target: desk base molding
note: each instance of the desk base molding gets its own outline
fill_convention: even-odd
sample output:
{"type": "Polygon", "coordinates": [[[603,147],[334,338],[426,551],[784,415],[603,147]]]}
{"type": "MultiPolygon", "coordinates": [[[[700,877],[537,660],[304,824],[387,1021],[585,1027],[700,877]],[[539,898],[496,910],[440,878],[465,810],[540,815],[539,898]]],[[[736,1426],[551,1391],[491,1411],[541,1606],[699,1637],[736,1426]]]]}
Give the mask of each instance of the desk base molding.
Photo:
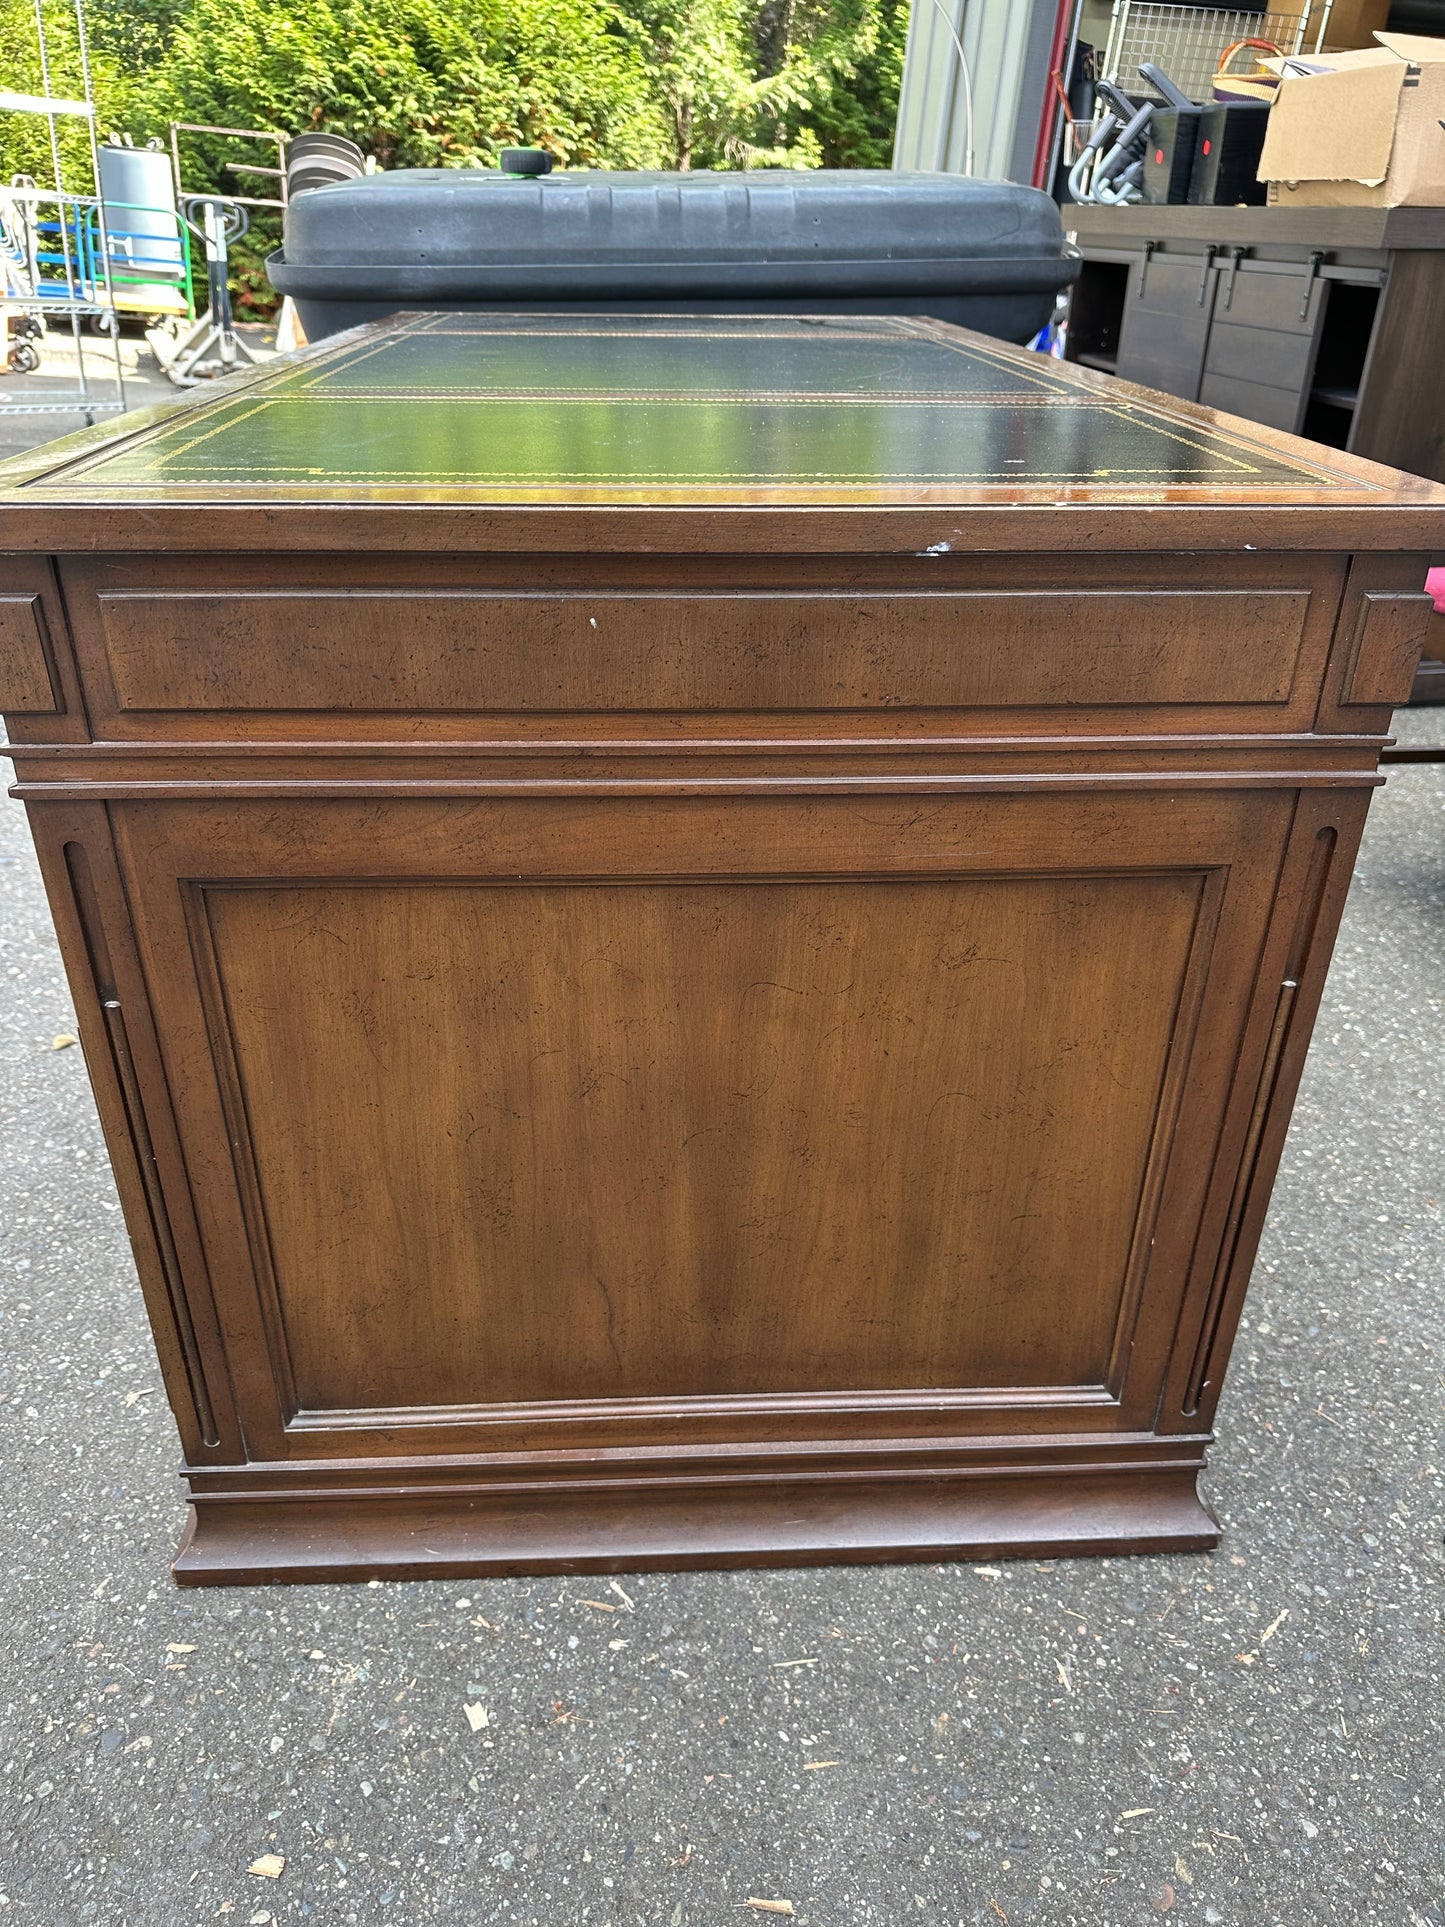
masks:
{"type": "Polygon", "coordinates": [[[1221,1527],[1196,1492],[1196,1463],[1055,1467],[913,1477],[656,1483],[611,1481],[470,1491],[292,1497],[197,1495],[173,1567],[179,1585],[203,1585],[500,1576],[547,1573],[714,1569],[1206,1550],[1219,1543],[1221,1527]]]}

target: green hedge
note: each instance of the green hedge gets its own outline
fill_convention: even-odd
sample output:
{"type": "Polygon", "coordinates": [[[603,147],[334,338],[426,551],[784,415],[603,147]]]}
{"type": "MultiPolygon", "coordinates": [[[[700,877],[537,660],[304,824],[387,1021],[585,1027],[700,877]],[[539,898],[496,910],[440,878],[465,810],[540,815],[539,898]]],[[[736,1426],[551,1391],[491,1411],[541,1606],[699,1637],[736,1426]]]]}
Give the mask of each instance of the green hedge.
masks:
{"type": "MultiPolygon", "coordinates": [[[[452,0],[93,0],[87,14],[101,132],[123,129],[139,143],[177,119],[298,133],[322,129],[348,135],[384,167],[488,165],[505,145],[543,145],[568,167],[885,166],[890,158],[908,0],[452,0]]],[[[0,67],[15,88],[40,91],[31,0],[0,0],[0,67]]],[[[227,171],[225,161],[249,157],[240,143],[185,136],[182,173],[187,185],[255,193],[257,182],[227,171]]],[[[51,178],[45,123],[0,113],[0,175],[26,171],[51,178]]],[[[239,305],[263,313],[274,300],[259,263],[275,240],[276,224],[263,214],[235,255],[239,305]]],[[[56,92],[80,91],[70,0],[44,0],[56,92]]],[[[86,189],[90,172],[81,122],[62,127],[70,186],[86,189]]]]}

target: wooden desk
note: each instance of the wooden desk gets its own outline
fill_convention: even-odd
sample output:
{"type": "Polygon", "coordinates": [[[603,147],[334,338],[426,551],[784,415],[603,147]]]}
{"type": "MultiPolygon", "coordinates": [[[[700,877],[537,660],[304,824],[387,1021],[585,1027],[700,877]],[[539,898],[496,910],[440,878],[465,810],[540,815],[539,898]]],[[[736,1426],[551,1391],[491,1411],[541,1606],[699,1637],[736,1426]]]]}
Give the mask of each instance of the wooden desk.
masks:
{"type": "Polygon", "coordinates": [[[420,316],[357,332],[233,387],[44,449],[0,473],[0,687],[195,1500],[175,1571],[183,1582],[1207,1547],[1219,1531],[1194,1489],[1391,707],[1408,689],[1430,604],[1414,592],[1445,531],[1445,490],[927,322],[420,316]]]}

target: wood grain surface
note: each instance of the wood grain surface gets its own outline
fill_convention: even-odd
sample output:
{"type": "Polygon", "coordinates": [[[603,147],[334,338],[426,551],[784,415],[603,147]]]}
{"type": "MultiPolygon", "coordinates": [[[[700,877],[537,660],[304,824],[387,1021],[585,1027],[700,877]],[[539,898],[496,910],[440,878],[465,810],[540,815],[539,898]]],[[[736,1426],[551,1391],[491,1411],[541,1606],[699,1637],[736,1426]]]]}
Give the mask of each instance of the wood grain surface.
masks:
{"type": "Polygon", "coordinates": [[[920,1386],[1104,1386],[1203,880],[1168,876],[961,882],[681,884],[212,891],[206,905],[257,1164],[299,1403],[311,1410],[920,1386]],[[1087,1298],[1067,1291],[1079,1270],[1096,1282],[1087,1298]]]}

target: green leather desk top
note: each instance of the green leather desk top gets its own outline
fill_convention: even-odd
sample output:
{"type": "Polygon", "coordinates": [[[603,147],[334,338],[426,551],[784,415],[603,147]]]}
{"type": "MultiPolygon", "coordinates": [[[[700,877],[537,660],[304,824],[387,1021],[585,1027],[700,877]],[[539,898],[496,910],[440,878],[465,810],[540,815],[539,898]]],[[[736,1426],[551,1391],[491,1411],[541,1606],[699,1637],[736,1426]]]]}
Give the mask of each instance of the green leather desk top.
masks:
{"type": "Polygon", "coordinates": [[[1203,411],[930,321],[863,317],[590,316],[416,314],[354,332],[195,403],[153,413],[138,432],[124,424],[54,453],[63,459],[0,480],[7,497],[69,502],[273,503],[906,505],[975,502],[1322,505],[1389,499],[1388,477],[1242,425],[1215,426],[1203,411]]]}

